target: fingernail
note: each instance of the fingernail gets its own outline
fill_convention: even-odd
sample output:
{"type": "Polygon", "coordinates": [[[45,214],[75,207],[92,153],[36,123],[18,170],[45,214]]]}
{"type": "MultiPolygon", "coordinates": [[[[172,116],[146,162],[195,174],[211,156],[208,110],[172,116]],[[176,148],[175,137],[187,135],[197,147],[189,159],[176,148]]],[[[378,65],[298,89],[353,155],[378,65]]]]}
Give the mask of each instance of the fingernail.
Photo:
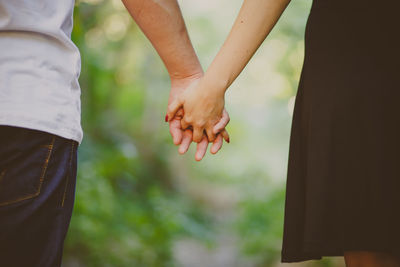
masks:
{"type": "Polygon", "coordinates": [[[230,143],[230,138],[228,138],[227,141],[227,143],[230,143]]]}
{"type": "Polygon", "coordinates": [[[168,122],[168,115],[166,115],[165,118],[165,122],[168,122]]]}
{"type": "Polygon", "coordinates": [[[201,159],[201,158],[198,154],[197,156],[197,152],[195,155],[195,159],[196,161],[200,161],[201,159]]]}

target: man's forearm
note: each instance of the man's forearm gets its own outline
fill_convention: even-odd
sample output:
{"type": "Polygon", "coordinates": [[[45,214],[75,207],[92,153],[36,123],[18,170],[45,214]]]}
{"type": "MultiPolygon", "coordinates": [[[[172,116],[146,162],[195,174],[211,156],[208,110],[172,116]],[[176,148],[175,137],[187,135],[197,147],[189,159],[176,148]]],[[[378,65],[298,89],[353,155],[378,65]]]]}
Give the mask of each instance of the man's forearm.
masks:
{"type": "Polygon", "coordinates": [[[122,0],[131,15],[155,48],[163,61],[167,69],[171,79],[179,79],[201,74],[202,70],[198,59],[193,48],[178,4],[176,0],[122,0]]]}

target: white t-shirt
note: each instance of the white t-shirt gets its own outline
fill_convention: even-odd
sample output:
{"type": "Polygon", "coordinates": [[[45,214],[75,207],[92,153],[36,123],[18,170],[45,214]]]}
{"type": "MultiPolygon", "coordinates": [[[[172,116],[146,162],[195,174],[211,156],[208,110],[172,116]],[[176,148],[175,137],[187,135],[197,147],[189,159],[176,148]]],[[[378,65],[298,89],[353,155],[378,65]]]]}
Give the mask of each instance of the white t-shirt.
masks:
{"type": "Polygon", "coordinates": [[[40,130],[81,142],[83,135],[80,120],[80,87],[78,81],[80,70],[80,55],[78,49],[70,39],[73,23],[73,17],[74,0],[0,0],[0,125],[7,125],[40,130]]]}

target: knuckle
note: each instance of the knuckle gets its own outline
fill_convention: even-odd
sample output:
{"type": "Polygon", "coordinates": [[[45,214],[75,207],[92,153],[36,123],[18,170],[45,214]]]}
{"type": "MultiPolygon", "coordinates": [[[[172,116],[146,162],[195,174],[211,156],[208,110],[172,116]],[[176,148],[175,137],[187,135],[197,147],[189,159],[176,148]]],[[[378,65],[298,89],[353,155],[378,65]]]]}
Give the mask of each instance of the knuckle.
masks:
{"type": "Polygon", "coordinates": [[[203,121],[197,121],[193,122],[193,125],[198,128],[203,128],[205,124],[204,123],[203,121]]]}
{"type": "Polygon", "coordinates": [[[185,125],[189,125],[190,124],[190,120],[189,120],[185,117],[184,116],[181,120],[181,123],[185,125]]]}
{"type": "Polygon", "coordinates": [[[182,118],[184,114],[183,111],[183,109],[179,109],[176,114],[176,116],[182,118]]]}
{"type": "Polygon", "coordinates": [[[203,140],[202,139],[202,133],[200,131],[196,131],[194,134],[194,138],[199,141],[203,140]]]}
{"type": "Polygon", "coordinates": [[[174,103],[173,103],[167,106],[167,112],[171,112],[170,113],[174,110],[174,103]]]}
{"type": "Polygon", "coordinates": [[[185,115],[183,118],[183,120],[187,123],[189,123],[193,121],[193,118],[189,115],[185,115]]]}

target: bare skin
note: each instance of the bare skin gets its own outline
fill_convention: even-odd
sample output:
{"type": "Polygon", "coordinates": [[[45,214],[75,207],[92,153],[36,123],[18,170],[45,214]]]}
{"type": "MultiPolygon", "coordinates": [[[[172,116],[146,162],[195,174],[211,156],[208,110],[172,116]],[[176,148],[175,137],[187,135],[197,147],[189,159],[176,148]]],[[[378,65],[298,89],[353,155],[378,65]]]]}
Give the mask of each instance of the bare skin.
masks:
{"type": "MultiPolygon", "coordinates": [[[[244,0],[241,9],[229,34],[223,45],[215,58],[203,77],[196,83],[194,83],[169,105],[168,111],[168,115],[172,118],[177,111],[183,108],[185,112],[181,122],[183,128],[192,127],[193,131],[193,140],[199,142],[202,138],[203,131],[206,131],[208,136],[218,133],[225,125],[217,123],[222,116],[225,102],[224,97],[226,91],[233,82],[242,71],[258,48],[268,35],[273,28],[290,1],[291,0],[244,0]]],[[[345,259],[347,267],[400,267],[399,259],[387,254],[363,251],[345,252],[345,259]]]]}
{"type": "Polygon", "coordinates": [[[175,113],[181,108],[185,109],[185,114],[181,122],[183,128],[190,126],[193,128],[193,141],[198,142],[201,140],[204,130],[210,139],[211,135],[218,133],[222,129],[213,126],[219,121],[223,114],[225,92],[241,72],[253,55],[272,29],[289,2],[289,0],[245,0],[236,19],[232,29],[222,47],[206,72],[204,76],[198,83],[191,86],[178,98],[168,107],[168,115],[172,118],[175,113]]]}
{"type": "MultiPolygon", "coordinates": [[[[185,154],[193,140],[193,134],[192,129],[182,128],[181,119],[183,116],[183,109],[180,109],[173,119],[169,121],[170,131],[173,141],[175,145],[179,145],[178,152],[181,154],[185,154]]],[[[171,82],[171,90],[170,94],[169,103],[171,103],[180,94],[188,87],[193,83],[196,83],[203,75],[196,75],[188,78],[176,80],[176,79],[171,82]]],[[[211,147],[210,152],[212,154],[216,154],[221,148],[223,144],[223,139],[229,143],[229,136],[228,132],[224,129],[221,130],[214,141],[211,147]]],[[[195,160],[200,161],[204,157],[207,150],[208,145],[209,141],[205,135],[203,135],[202,140],[197,143],[197,150],[195,154],[195,160]]],[[[228,123],[229,121],[229,116],[227,112],[226,113],[218,124],[222,125],[223,129],[228,123]]]]}
{"type": "MultiPolygon", "coordinates": [[[[173,102],[184,90],[192,84],[197,82],[203,75],[203,71],[192,45],[178,4],[176,0],[122,0],[128,11],[154,47],[163,61],[169,74],[171,82],[171,87],[169,103],[173,102]]],[[[188,129],[182,128],[180,122],[183,112],[177,110],[177,116],[172,116],[166,121],[169,121],[170,131],[175,145],[179,145],[179,151],[182,155],[187,151],[192,141],[192,130],[188,129]]],[[[225,128],[226,124],[230,121],[227,111],[222,120],[223,128],[218,133],[217,137],[212,136],[208,139],[203,133],[198,141],[195,159],[199,161],[205,156],[209,141],[213,142],[211,149],[212,155],[219,151],[223,143],[223,138],[229,143],[229,136],[225,128]]]]}
{"type": "Polygon", "coordinates": [[[347,267],[400,267],[400,258],[389,254],[383,253],[374,252],[360,251],[350,251],[344,253],[345,262],[347,267]]]}

